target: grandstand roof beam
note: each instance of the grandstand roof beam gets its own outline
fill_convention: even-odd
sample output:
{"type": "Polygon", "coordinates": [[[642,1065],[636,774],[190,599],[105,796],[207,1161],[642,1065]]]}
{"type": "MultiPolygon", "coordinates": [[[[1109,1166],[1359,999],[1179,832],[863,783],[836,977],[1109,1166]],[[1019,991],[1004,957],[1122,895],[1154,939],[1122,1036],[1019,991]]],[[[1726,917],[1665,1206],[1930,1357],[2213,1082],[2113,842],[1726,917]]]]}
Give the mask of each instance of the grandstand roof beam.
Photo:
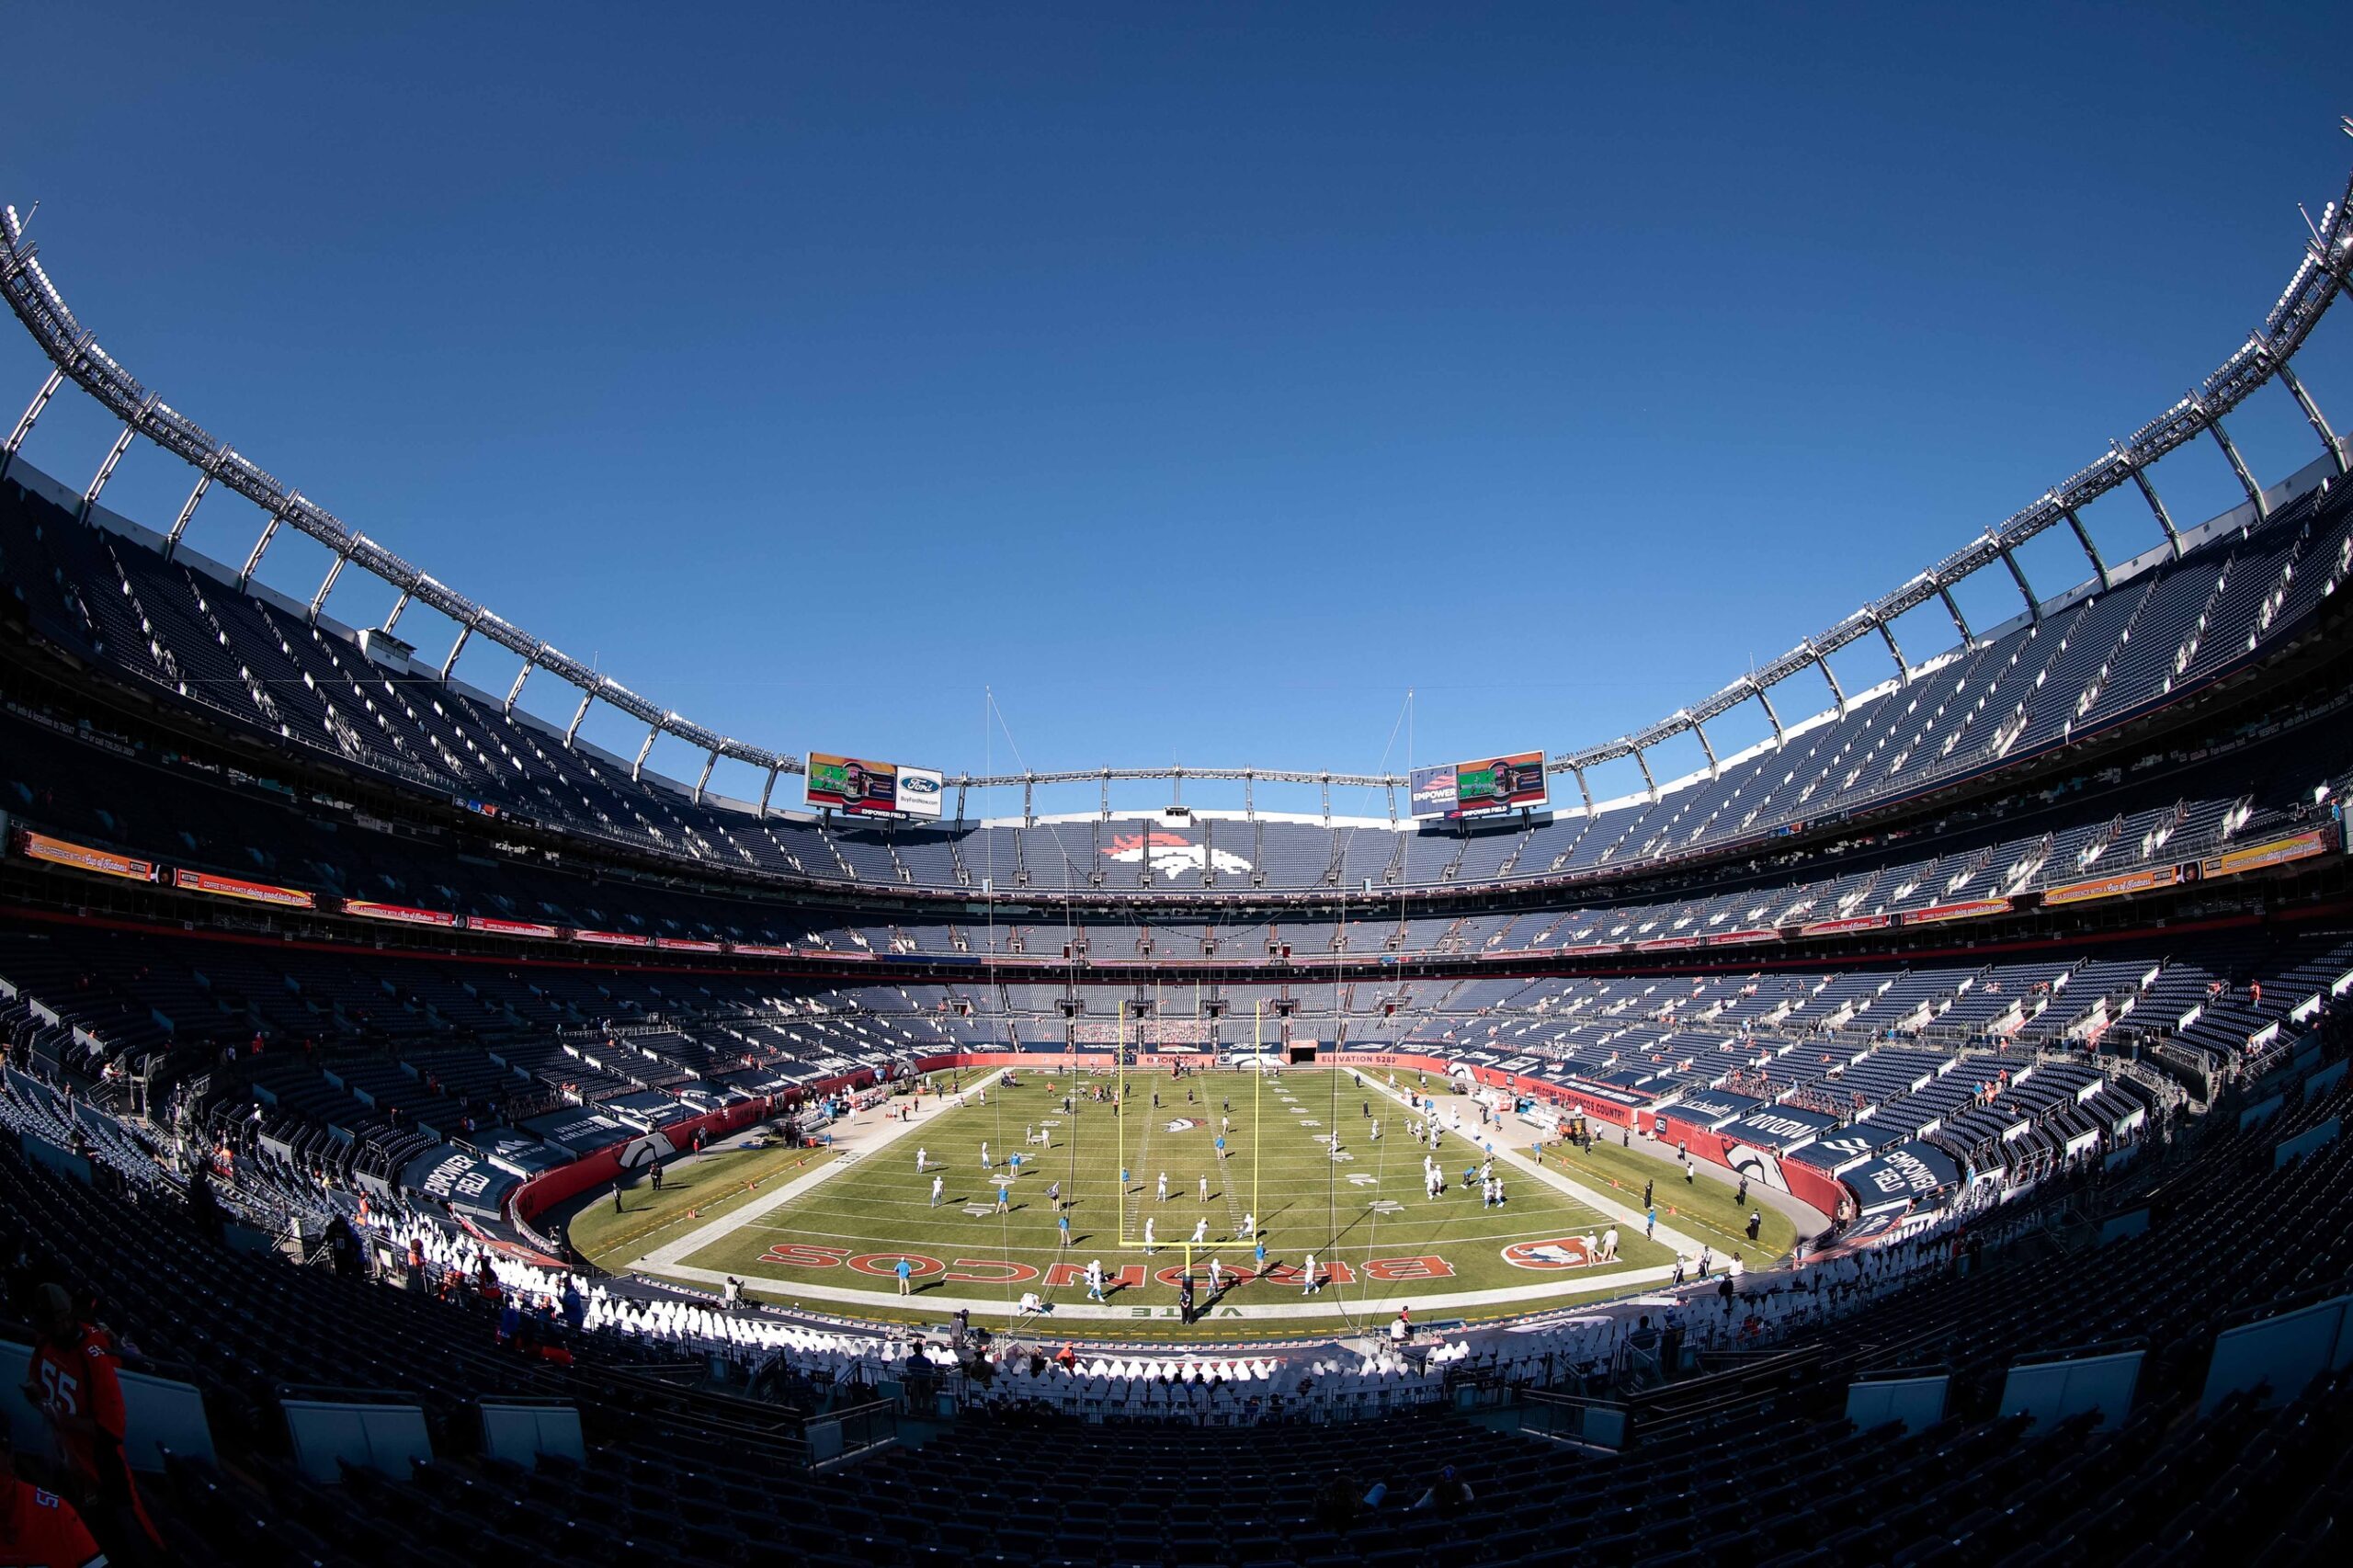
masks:
{"type": "Polygon", "coordinates": [[[2005,545],[2000,551],[2000,554],[2021,594],[2031,619],[2039,625],[2042,619],[2041,605],[2011,549],[2005,545]]]}
{"type": "Polygon", "coordinates": [[[462,624],[439,670],[439,681],[445,685],[449,683],[458,661],[468,642],[473,634],[479,619],[479,615],[462,624]]]}
{"type": "Polygon", "coordinates": [[[1764,686],[1760,683],[1754,687],[1755,695],[1767,715],[1774,733],[1775,744],[1777,747],[1785,744],[1786,738],[1784,728],[1764,686]]]}
{"type": "Polygon", "coordinates": [[[198,479],[165,541],[162,553],[166,562],[172,559],[192,517],[212,483],[211,474],[200,471],[198,479]]]}
{"type": "Polygon", "coordinates": [[[314,626],[319,620],[328,597],[349,557],[339,553],[333,560],[319,587],[309,605],[308,620],[314,626]]]}
{"type": "Polygon", "coordinates": [[[1936,591],[1961,635],[1964,647],[1974,648],[1976,642],[1974,634],[1951,594],[1948,583],[1938,582],[1936,591]]]}
{"type": "Polygon", "coordinates": [[[1583,767],[1573,766],[1570,769],[1576,781],[1586,816],[1590,819],[1595,813],[1593,799],[1583,767]]]}
{"type": "Polygon", "coordinates": [[[1900,685],[1908,686],[1911,676],[1911,670],[1907,660],[1895,638],[1889,621],[1883,618],[1874,617],[1875,625],[1890,652],[1897,669],[1900,685]]]}
{"type": "Polygon", "coordinates": [[[2340,474],[2347,473],[2348,468],[2346,443],[2337,437],[2310,394],[2290,367],[2283,362],[2278,366],[2278,375],[2324,443],[2325,448],[2340,474]]]}
{"type": "Polygon", "coordinates": [[[1644,778],[1649,801],[1654,805],[1660,798],[1657,784],[1642,749],[1634,748],[1631,753],[1644,778]]]}
{"type": "Polygon", "coordinates": [[[656,739],[662,732],[662,727],[658,722],[650,726],[646,736],[632,763],[631,776],[633,782],[640,781],[643,767],[656,739]]]}
{"type": "Polygon", "coordinates": [[[1721,778],[1721,770],[1717,756],[1700,723],[1694,720],[1690,725],[1691,732],[1697,739],[1706,758],[1711,779],[1721,778]]]}
{"type": "Polygon", "coordinates": [[[25,439],[28,437],[39,418],[62,384],[64,373],[63,368],[54,366],[13,428],[4,448],[0,448],[0,478],[5,478],[25,439]]]}
{"type": "Polygon", "coordinates": [[[573,718],[565,730],[563,740],[568,748],[573,746],[577,733],[589,710],[594,699],[594,690],[584,689],[581,700],[573,718]]]}
{"type": "MultiPolygon", "coordinates": [[[[1832,653],[1866,633],[1872,615],[1889,619],[1926,602],[1939,582],[1956,582],[1992,562],[1993,542],[2015,546],[2131,479],[2140,483],[2179,556],[2182,546],[2143,470],[2196,437],[2211,415],[2227,415],[2294,357],[2338,294],[2353,283],[2353,178],[2342,197],[2327,204],[2295,271],[2256,333],[2186,397],[2037,503],[1947,562],[1813,639],[1813,648],[1832,653]]],[[[339,553],[348,552],[364,569],[462,624],[477,607],[296,494],[147,392],[74,317],[26,241],[24,220],[13,207],[0,206],[0,294],[51,361],[52,372],[74,381],[97,402],[154,442],[339,553]]],[[[661,722],[654,705],[551,651],[540,662],[562,677],[644,722],[661,722]]],[[[541,643],[493,617],[481,627],[493,640],[527,658],[541,643]]],[[[787,771],[802,771],[800,760],[729,742],[723,754],[787,771]]],[[[1552,770],[1627,756],[1624,740],[1553,758],[1552,770]]],[[[1795,649],[1753,674],[1759,686],[1785,679],[1813,655],[1795,649]]],[[[704,733],[680,721],[666,727],[698,744],[704,733]]],[[[1313,783],[1314,774],[1268,773],[1270,778],[1313,783]]],[[[0,457],[0,473],[6,473],[22,430],[0,457]]],[[[2340,466],[2353,451],[2330,440],[2340,466]]]]}
{"type": "Polygon", "coordinates": [[[2179,533],[2161,498],[2147,476],[2145,466],[2120,448],[2119,451],[2128,464],[2132,477],[2165,536],[2173,559],[2179,560],[2183,553],[2183,545],[2179,533]]]}
{"type": "Polygon", "coordinates": [[[716,748],[707,754],[706,760],[694,789],[692,799],[695,804],[700,805],[720,754],[716,748]]]}
{"type": "Polygon", "coordinates": [[[236,578],[234,585],[241,592],[246,589],[258,568],[268,547],[284,520],[285,513],[281,511],[272,515],[256,542],[244,567],[236,578]]]}
{"type": "Polygon", "coordinates": [[[86,522],[103,490],[137,434],[135,426],[127,422],[110,447],[108,454],[82,496],[77,520],[86,522]]]}
{"type": "Polygon", "coordinates": [[[2101,555],[2082,521],[2076,508],[2069,507],[2064,509],[2064,516],[2093,569],[2103,592],[2109,590],[2112,585],[2110,574],[2101,555]]]}
{"type": "Polygon", "coordinates": [[[2206,427],[2222,449],[2243,490],[2247,495],[2257,521],[2268,517],[2268,506],[2262,487],[2252,474],[2235,445],[2230,437],[2219,415],[2210,413],[2205,415],[2206,427]]]}
{"type": "Polygon", "coordinates": [[[412,593],[404,588],[399,595],[382,623],[381,630],[388,633],[392,631],[403,613],[412,600],[412,593]]]}
{"type": "MultiPolygon", "coordinates": [[[[780,768],[772,765],[767,771],[759,800],[759,816],[764,819],[768,813],[770,800],[780,768]]],[[[961,819],[962,786],[959,786],[959,820],[961,819]]]]}
{"type": "Polygon", "coordinates": [[[1034,794],[1035,778],[1033,774],[1023,778],[1023,826],[1033,825],[1035,821],[1034,803],[1034,794]]]}
{"type": "Polygon", "coordinates": [[[1825,657],[1816,651],[1813,661],[1826,682],[1833,697],[1836,712],[1841,719],[1846,718],[1847,711],[1847,701],[1842,688],[1825,657]]]}
{"type": "Polygon", "coordinates": [[[503,711],[511,716],[529,678],[538,666],[535,662],[527,660],[519,670],[505,700],[503,711]]]}

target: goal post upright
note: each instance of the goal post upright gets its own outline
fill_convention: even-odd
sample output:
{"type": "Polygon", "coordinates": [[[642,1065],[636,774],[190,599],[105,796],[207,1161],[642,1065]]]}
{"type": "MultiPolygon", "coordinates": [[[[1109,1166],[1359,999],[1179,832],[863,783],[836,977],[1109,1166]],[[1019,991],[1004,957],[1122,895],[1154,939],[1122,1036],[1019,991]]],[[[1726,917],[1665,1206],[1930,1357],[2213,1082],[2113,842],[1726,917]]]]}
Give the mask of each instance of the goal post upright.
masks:
{"type": "Polygon", "coordinates": [[[1133,1244],[1128,1233],[1125,1201],[1128,1185],[1125,1146],[1125,1129],[1128,1108],[1124,1085],[1125,1051],[1124,1038],[1125,1004],[1121,1002],[1115,1024],[1115,1074],[1112,1108],[1118,1142],[1118,1161],[1115,1176],[1117,1210],[1120,1244],[1123,1249],[1133,1244]]]}
{"type": "Polygon", "coordinates": [[[1253,1142],[1253,1167],[1252,1203],[1248,1212],[1253,1222],[1252,1234],[1244,1239],[1255,1247],[1260,1215],[1260,1158],[1263,1146],[1262,1093],[1265,1072],[1262,1051],[1263,1000],[1254,1000],[1254,1024],[1253,1067],[1254,1089],[1250,1132],[1253,1142]]]}

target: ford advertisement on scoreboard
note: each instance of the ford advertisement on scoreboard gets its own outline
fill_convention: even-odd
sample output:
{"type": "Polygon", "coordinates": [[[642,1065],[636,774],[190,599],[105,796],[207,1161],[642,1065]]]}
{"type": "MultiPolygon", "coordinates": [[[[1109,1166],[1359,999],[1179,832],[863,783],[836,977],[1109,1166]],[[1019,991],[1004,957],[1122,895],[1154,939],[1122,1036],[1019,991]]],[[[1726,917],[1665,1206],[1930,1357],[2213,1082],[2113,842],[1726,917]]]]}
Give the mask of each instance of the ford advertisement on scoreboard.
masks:
{"type": "Polygon", "coordinates": [[[939,771],[822,753],[809,755],[805,790],[808,805],[863,815],[893,815],[934,819],[941,817],[945,778],[939,771]]]}
{"type": "Polygon", "coordinates": [[[1549,801],[1543,752],[1532,751],[1412,770],[1409,776],[1410,810],[1415,818],[1450,817],[1526,808],[1541,808],[1549,801]]]}

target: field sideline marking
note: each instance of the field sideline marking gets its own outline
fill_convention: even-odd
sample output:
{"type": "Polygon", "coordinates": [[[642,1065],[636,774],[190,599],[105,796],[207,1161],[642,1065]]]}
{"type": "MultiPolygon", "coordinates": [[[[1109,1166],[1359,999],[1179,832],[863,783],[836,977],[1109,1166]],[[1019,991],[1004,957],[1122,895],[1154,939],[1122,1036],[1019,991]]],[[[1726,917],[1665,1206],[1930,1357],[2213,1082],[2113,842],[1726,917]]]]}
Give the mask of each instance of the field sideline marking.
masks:
{"type": "MultiPolygon", "coordinates": [[[[1357,1321],[1403,1300],[1423,1314],[1465,1308],[1543,1301],[1559,1295],[1665,1282],[1672,1278],[1672,1265],[1660,1265],[1574,1279],[1441,1294],[1412,1289],[1428,1281],[1396,1281],[1399,1289],[1384,1298],[1348,1300],[1302,1297],[1279,1283],[1273,1288],[1294,1299],[1284,1303],[1222,1303],[1203,1323],[1222,1319],[1228,1307],[1242,1318],[1265,1321],[1298,1318],[1340,1318],[1357,1321]]],[[[956,1311],[1013,1318],[1022,1317],[1017,1301],[948,1296],[927,1290],[913,1298],[744,1273],[736,1276],[749,1288],[768,1290],[779,1295],[874,1307],[898,1307],[945,1315],[956,1311]]],[[[1051,1312],[1035,1319],[1040,1324],[1076,1320],[1141,1323],[1175,1315],[1175,1308],[1158,1303],[1143,1308],[1058,1301],[1051,1312]]],[[[723,1271],[674,1264],[659,1270],[665,1277],[719,1286],[731,1277],[723,1271]]],[[[905,1325],[909,1333],[920,1333],[919,1325],[905,1325]]]]}
{"type": "MultiPolygon", "coordinates": [[[[1511,1146],[1508,1131],[1498,1122],[1495,1129],[1499,1143],[1493,1156],[1499,1162],[1506,1162],[1597,1212],[1684,1256],[1697,1257],[1702,1251],[1712,1251],[1712,1246],[1664,1223],[1648,1233],[1643,1210],[1619,1202],[1548,1166],[1533,1162],[1511,1146]]],[[[1408,1091],[1390,1088],[1369,1077],[1367,1085],[1399,1100],[1406,1100],[1408,1091]]],[[[1472,1144],[1474,1151],[1485,1153],[1472,1132],[1459,1125],[1449,1131],[1472,1144]]],[[[1454,1088],[1450,1076],[1447,1081],[1449,1097],[1475,1104],[1475,1098],[1454,1088]]],[[[1350,1068],[1360,1077],[1366,1070],[1350,1068]]]]}
{"type": "MultiPolygon", "coordinates": [[[[1673,1278],[1672,1263],[1569,1278],[1441,1294],[1413,1290],[1407,1280],[1382,1301],[1307,1298],[1285,1303],[1223,1303],[1245,1320],[1269,1321],[1301,1318],[1357,1318],[1404,1296],[1424,1312],[1544,1301],[1555,1297],[1665,1282],[1673,1278]]],[[[625,1266],[625,1269],[720,1287],[731,1277],[725,1271],[691,1266],[684,1262],[849,1167],[862,1165],[928,1124],[886,1123],[874,1142],[853,1150],[625,1266]]],[[[1641,1214],[1516,1153],[1499,1123],[1496,1158],[1544,1181],[1555,1193],[1637,1232],[1643,1226],[1641,1214]]],[[[888,1307],[904,1300],[892,1292],[870,1291],[747,1273],[732,1277],[781,1297],[888,1307]]],[[[1083,1320],[1141,1323],[1163,1316],[1161,1307],[1099,1306],[1074,1301],[1057,1303],[1048,1322],[1083,1320]]],[[[948,1297],[928,1290],[915,1299],[925,1309],[1018,1318],[1018,1301],[976,1297],[948,1297]]],[[[1653,1240],[1695,1256],[1700,1244],[1663,1224],[1653,1240]]],[[[1373,1076],[1365,1086],[1403,1102],[1406,1091],[1389,1089],[1373,1076]]],[[[1476,1135],[1458,1126],[1451,1132],[1483,1154],[1476,1135]]],[[[968,1094],[995,1085],[1004,1069],[962,1092],[968,1094]]],[[[795,1230],[802,1227],[760,1226],[764,1230],[795,1230]]],[[[1336,1066],[1325,1071],[1361,1071],[1336,1066]]]]}

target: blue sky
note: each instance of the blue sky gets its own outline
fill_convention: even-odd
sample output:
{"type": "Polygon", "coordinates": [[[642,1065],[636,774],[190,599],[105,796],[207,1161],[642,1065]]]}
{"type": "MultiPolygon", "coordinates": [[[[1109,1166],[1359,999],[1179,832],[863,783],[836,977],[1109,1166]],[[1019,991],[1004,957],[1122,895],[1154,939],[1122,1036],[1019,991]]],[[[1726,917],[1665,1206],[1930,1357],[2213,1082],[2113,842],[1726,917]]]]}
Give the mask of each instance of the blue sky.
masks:
{"type": "MultiPolygon", "coordinates": [[[[694,719],[784,751],[829,748],[955,768],[1163,764],[1402,767],[1408,687],[1415,760],[1604,741],[1701,697],[1940,557],[2155,414],[2235,347],[2277,296],[2302,243],[2296,210],[2343,189],[2353,11],[2320,6],[1208,7],[751,6],[647,28],[642,6],[16,7],[0,199],[28,205],[51,273],[101,342],[165,398],[325,506],[499,612],[694,719]]],[[[2234,423],[2252,464],[2274,479],[2316,454],[2287,396],[2268,391],[2234,423]]],[[[43,420],[30,460],[79,483],[112,431],[81,399],[43,420]]],[[[187,491],[187,471],[150,449],[129,459],[108,501],[160,528],[187,491]]],[[[2340,312],[2307,352],[2306,380],[2341,426],[2353,420],[2353,327],[2340,312]]],[[[2217,456],[2173,458],[2156,476],[2185,523],[2238,498],[2217,456]]],[[[197,546],[240,562],[261,518],[226,497],[199,512],[197,546]]],[[[2089,519],[2113,556],[2154,540],[2138,499],[2110,498],[2089,519]]],[[[307,598],[324,555],[300,539],[277,545],[263,576],[307,598]]],[[[2047,538],[2026,559],[2046,592],[2084,574],[2072,544],[2047,538]]],[[[14,330],[0,338],[9,416],[41,369],[14,330]]],[[[381,616],[391,591],[347,578],[332,608],[347,621],[381,616]]],[[[1981,626],[2018,608],[1999,573],[1962,595],[1981,626]]],[[[1924,614],[1901,628],[1915,655],[1950,642],[1950,624],[1924,614]]],[[[462,673],[502,692],[516,665],[486,649],[462,673]]],[[[1885,674],[1884,654],[1859,648],[1838,666],[1851,686],[1885,674]]],[[[588,733],[629,751],[641,733],[601,714],[588,733]]],[[[438,655],[449,631],[415,615],[402,624],[438,655]]],[[[1719,748],[1753,739],[1760,720],[1727,719],[1719,748]]]]}

